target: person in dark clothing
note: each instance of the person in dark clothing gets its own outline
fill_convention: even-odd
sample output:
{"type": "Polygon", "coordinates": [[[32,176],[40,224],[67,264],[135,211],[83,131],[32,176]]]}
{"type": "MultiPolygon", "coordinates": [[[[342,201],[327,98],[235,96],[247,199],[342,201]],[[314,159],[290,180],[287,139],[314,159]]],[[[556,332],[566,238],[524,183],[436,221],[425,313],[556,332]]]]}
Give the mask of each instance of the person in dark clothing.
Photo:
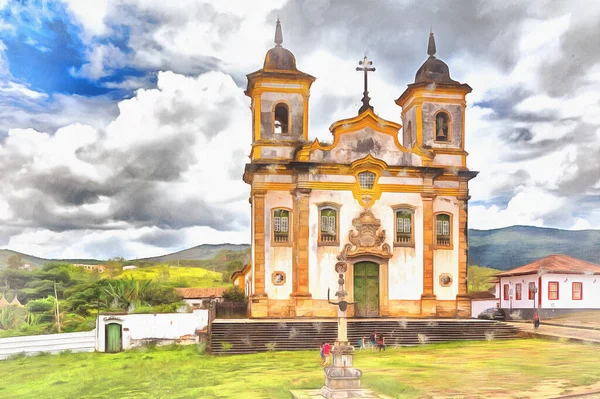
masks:
{"type": "Polygon", "coordinates": [[[377,347],[380,353],[383,349],[384,352],[386,349],[385,339],[384,337],[381,333],[377,338],[377,347]]]}
{"type": "Polygon", "coordinates": [[[534,316],[533,324],[535,329],[538,329],[540,325],[540,321],[539,314],[536,312],[534,316]]]}

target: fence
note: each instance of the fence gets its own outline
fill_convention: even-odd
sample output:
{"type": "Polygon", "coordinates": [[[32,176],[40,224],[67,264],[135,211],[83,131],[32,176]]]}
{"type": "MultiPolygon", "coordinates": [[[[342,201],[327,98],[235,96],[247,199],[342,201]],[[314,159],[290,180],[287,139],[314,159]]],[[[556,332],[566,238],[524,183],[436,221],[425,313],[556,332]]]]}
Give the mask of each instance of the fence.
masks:
{"type": "Polygon", "coordinates": [[[11,356],[20,354],[33,355],[43,352],[57,353],[68,350],[74,352],[92,352],[95,350],[96,330],[85,332],[69,333],[45,335],[14,337],[0,339],[0,360],[4,360],[11,356]]]}
{"type": "Polygon", "coordinates": [[[247,318],[247,314],[248,312],[247,307],[247,303],[243,302],[242,303],[234,302],[217,302],[215,305],[216,314],[216,318],[247,318]]]}

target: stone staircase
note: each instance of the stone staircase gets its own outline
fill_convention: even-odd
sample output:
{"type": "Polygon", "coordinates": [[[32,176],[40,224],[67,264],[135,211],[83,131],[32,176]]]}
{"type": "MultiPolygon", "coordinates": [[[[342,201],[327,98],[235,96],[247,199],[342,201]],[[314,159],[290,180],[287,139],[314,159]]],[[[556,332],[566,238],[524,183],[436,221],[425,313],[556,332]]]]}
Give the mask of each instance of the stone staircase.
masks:
{"type": "MultiPolygon", "coordinates": [[[[235,354],[252,353],[268,351],[317,350],[323,342],[334,342],[337,336],[337,322],[332,319],[318,319],[306,320],[300,319],[264,320],[251,319],[239,320],[225,320],[217,319],[212,322],[209,345],[210,352],[214,354],[235,354]]],[[[368,337],[373,331],[384,335],[387,346],[409,346],[427,343],[435,343],[466,340],[507,339],[517,338],[519,331],[517,327],[504,323],[492,321],[470,319],[466,320],[444,319],[349,319],[348,324],[348,339],[355,347],[362,336],[368,337]]]]}

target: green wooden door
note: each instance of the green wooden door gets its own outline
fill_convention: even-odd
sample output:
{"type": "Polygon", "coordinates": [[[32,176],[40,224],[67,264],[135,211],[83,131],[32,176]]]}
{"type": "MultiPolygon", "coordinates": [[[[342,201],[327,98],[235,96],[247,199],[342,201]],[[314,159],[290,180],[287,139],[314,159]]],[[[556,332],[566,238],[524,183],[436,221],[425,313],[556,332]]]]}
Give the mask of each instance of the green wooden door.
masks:
{"type": "Polygon", "coordinates": [[[354,308],[356,317],[374,317],[379,316],[379,265],[372,262],[359,262],[354,265],[354,308]]]}
{"type": "Polygon", "coordinates": [[[106,325],[106,352],[113,353],[120,352],[122,349],[121,325],[114,323],[106,325]]]}

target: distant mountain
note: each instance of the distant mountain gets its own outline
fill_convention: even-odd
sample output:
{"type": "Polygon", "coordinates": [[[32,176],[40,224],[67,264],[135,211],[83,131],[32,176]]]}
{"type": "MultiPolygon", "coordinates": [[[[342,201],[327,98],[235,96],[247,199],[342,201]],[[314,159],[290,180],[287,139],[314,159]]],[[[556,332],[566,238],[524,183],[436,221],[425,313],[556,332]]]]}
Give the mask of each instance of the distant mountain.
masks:
{"type": "Polygon", "coordinates": [[[165,262],[170,262],[180,260],[208,260],[216,257],[220,252],[225,251],[239,252],[248,250],[251,246],[248,244],[231,244],[228,243],[224,244],[203,244],[181,251],[156,257],[137,259],[137,261],[158,262],[156,263],[165,262]]]}
{"type": "Polygon", "coordinates": [[[526,264],[552,254],[562,254],[593,263],[600,264],[600,230],[565,230],[527,226],[512,226],[506,228],[487,230],[469,230],[469,264],[482,266],[502,270],[509,270],[526,264]]]}
{"type": "Polygon", "coordinates": [[[8,260],[11,256],[16,255],[20,255],[22,258],[24,263],[32,266],[37,267],[44,265],[49,260],[33,256],[24,254],[14,251],[6,249],[0,249],[0,270],[8,265],[8,260]]]}
{"type": "Polygon", "coordinates": [[[99,264],[103,262],[95,259],[49,259],[41,258],[11,250],[5,249],[0,249],[0,270],[8,266],[8,260],[11,256],[16,255],[21,255],[24,264],[29,264],[34,267],[39,267],[43,266],[46,262],[62,262],[74,264],[99,264]]]}
{"type": "MultiPolygon", "coordinates": [[[[600,230],[565,230],[527,226],[511,226],[511,227],[489,230],[469,230],[469,264],[501,270],[509,270],[552,254],[563,254],[600,265],[600,230]]],[[[172,263],[181,261],[181,265],[202,267],[214,271],[223,271],[227,263],[232,261],[249,262],[250,248],[248,244],[205,244],[177,252],[156,257],[130,260],[135,263],[172,263]]],[[[91,259],[50,260],[23,254],[9,250],[0,250],[0,270],[6,266],[8,258],[15,254],[22,255],[25,262],[35,266],[40,266],[49,261],[90,264],[97,264],[103,261],[91,259]]]]}

